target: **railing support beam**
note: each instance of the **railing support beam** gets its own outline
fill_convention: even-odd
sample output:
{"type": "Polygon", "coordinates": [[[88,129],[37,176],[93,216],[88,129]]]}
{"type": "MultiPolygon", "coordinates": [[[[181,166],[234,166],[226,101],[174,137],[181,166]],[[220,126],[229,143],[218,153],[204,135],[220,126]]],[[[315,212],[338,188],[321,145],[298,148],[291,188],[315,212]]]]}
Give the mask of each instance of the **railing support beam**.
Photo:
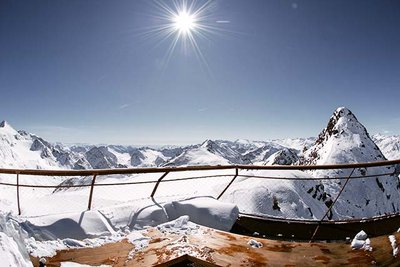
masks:
{"type": "Polygon", "coordinates": [[[17,178],[16,182],[17,192],[16,191],[17,195],[17,203],[18,211],[18,215],[21,215],[20,199],[19,184],[19,173],[17,173],[17,178]]]}
{"type": "Polygon", "coordinates": [[[92,201],[93,195],[93,193],[95,182],[97,175],[98,174],[94,174],[91,185],[89,197],[88,206],[88,210],[91,210],[92,201]]]}
{"type": "Polygon", "coordinates": [[[330,211],[331,211],[333,207],[344,190],[346,186],[354,172],[356,168],[355,168],[351,171],[350,175],[347,178],[344,184],[334,200],[324,215],[320,220],[319,223],[315,229],[313,234],[310,240],[311,243],[313,241],[316,234],[317,233],[322,222],[328,215],[330,211]]]}
{"type": "Polygon", "coordinates": [[[153,198],[156,192],[161,181],[167,176],[169,172],[168,171],[166,172],[158,179],[154,188],[152,192],[150,197],[153,198]]]}
{"type": "Polygon", "coordinates": [[[236,168],[235,170],[235,174],[231,181],[229,183],[220,194],[217,198],[219,200],[222,196],[232,184],[234,182],[238,175],[238,170],[240,169],[236,168]]]}

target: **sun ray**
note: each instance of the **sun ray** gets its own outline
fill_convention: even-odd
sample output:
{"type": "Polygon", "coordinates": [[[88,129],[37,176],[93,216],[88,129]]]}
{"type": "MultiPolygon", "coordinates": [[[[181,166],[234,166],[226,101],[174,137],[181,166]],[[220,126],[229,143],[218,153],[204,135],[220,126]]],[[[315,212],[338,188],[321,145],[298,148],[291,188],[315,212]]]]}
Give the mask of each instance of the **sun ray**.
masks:
{"type": "Polygon", "coordinates": [[[147,28],[141,35],[145,38],[157,38],[155,43],[156,47],[166,42],[170,42],[167,48],[163,62],[164,68],[171,59],[177,48],[181,47],[186,54],[193,53],[200,62],[208,69],[209,67],[201,47],[201,43],[205,41],[209,42],[212,41],[212,35],[221,31],[216,20],[212,18],[215,2],[210,0],[205,1],[199,0],[179,0],[165,1],[157,0],[153,2],[155,8],[155,12],[152,17],[153,26],[147,28]]]}

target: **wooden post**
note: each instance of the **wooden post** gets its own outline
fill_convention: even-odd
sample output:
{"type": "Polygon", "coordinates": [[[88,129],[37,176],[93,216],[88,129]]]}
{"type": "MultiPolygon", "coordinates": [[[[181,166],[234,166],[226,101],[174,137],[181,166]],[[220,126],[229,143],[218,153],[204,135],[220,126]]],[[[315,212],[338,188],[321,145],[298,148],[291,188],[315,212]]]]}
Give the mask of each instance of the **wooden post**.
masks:
{"type": "Polygon", "coordinates": [[[91,185],[89,197],[88,208],[88,210],[91,210],[92,201],[93,193],[95,182],[97,175],[98,174],[94,174],[91,185]]]}
{"type": "Polygon", "coordinates": [[[238,175],[238,168],[236,168],[235,175],[229,183],[225,188],[220,194],[217,198],[219,200],[226,191],[231,185],[237,177],[238,175]]]}
{"type": "Polygon", "coordinates": [[[153,198],[161,181],[166,177],[169,172],[168,171],[166,172],[158,179],[154,188],[151,194],[151,198],[153,198]]]}
{"type": "Polygon", "coordinates": [[[18,215],[21,215],[20,201],[19,186],[19,173],[17,173],[17,183],[16,181],[17,187],[17,203],[18,211],[18,215]]]}

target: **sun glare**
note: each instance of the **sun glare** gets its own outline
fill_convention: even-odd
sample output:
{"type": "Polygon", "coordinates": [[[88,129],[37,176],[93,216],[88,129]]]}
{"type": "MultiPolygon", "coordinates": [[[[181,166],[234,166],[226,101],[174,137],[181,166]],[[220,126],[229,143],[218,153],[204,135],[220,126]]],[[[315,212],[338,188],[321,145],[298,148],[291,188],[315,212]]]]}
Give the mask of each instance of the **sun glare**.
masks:
{"type": "Polygon", "coordinates": [[[210,37],[220,31],[220,20],[214,19],[213,14],[215,7],[215,1],[211,0],[173,0],[169,1],[155,0],[156,11],[154,17],[155,24],[144,33],[150,37],[156,37],[159,41],[157,45],[166,42],[170,42],[164,59],[162,60],[165,66],[167,65],[177,47],[181,48],[185,55],[194,54],[203,64],[208,65],[202,52],[201,45],[204,41],[211,42],[210,37]]]}
{"type": "Polygon", "coordinates": [[[172,20],[174,24],[174,28],[180,32],[180,33],[187,34],[194,30],[196,27],[196,19],[194,15],[193,14],[189,14],[187,11],[182,11],[178,13],[180,14],[175,15],[172,20]]]}

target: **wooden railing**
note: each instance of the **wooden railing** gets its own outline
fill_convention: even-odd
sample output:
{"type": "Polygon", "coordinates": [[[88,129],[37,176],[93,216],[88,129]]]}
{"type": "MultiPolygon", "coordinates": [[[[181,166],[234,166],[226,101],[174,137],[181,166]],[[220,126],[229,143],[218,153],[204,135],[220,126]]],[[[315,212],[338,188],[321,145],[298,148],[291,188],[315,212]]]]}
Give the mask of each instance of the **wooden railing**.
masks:
{"type": "Polygon", "coordinates": [[[90,187],[88,199],[88,211],[92,206],[92,201],[94,189],[97,186],[133,185],[137,184],[154,183],[154,187],[149,197],[154,197],[160,184],[169,173],[192,171],[232,170],[236,170],[233,175],[207,175],[172,179],[168,179],[168,182],[218,177],[225,176],[223,177],[232,176],[232,178],[217,197],[219,199],[229,188],[233,184],[237,177],[248,177],[262,179],[293,180],[319,180],[342,179],[346,180],[339,193],[336,197],[321,221],[325,219],[326,215],[331,210],[350,179],[357,179],[400,174],[400,160],[392,160],[390,161],[384,161],[365,163],[344,164],[330,165],[280,165],[264,166],[246,165],[202,166],[173,167],[151,168],[128,168],[106,169],[74,170],[52,170],[30,169],[0,169],[0,174],[16,174],[16,183],[10,183],[0,182],[0,185],[16,187],[17,203],[18,213],[21,214],[20,195],[20,188],[65,188],[90,187]],[[352,169],[350,176],[346,177],[301,177],[297,178],[289,177],[274,177],[240,174],[241,170],[314,170],[326,170],[328,169],[352,169]],[[20,184],[20,175],[45,176],[92,176],[91,184],[67,185],[29,184],[20,184]],[[130,174],[147,174],[149,173],[161,173],[160,178],[156,181],[140,181],[96,184],[96,178],[103,175],[130,174]],[[381,166],[390,166],[394,167],[394,172],[370,175],[353,176],[354,170],[358,168],[363,168],[378,167],[381,166]]]}

